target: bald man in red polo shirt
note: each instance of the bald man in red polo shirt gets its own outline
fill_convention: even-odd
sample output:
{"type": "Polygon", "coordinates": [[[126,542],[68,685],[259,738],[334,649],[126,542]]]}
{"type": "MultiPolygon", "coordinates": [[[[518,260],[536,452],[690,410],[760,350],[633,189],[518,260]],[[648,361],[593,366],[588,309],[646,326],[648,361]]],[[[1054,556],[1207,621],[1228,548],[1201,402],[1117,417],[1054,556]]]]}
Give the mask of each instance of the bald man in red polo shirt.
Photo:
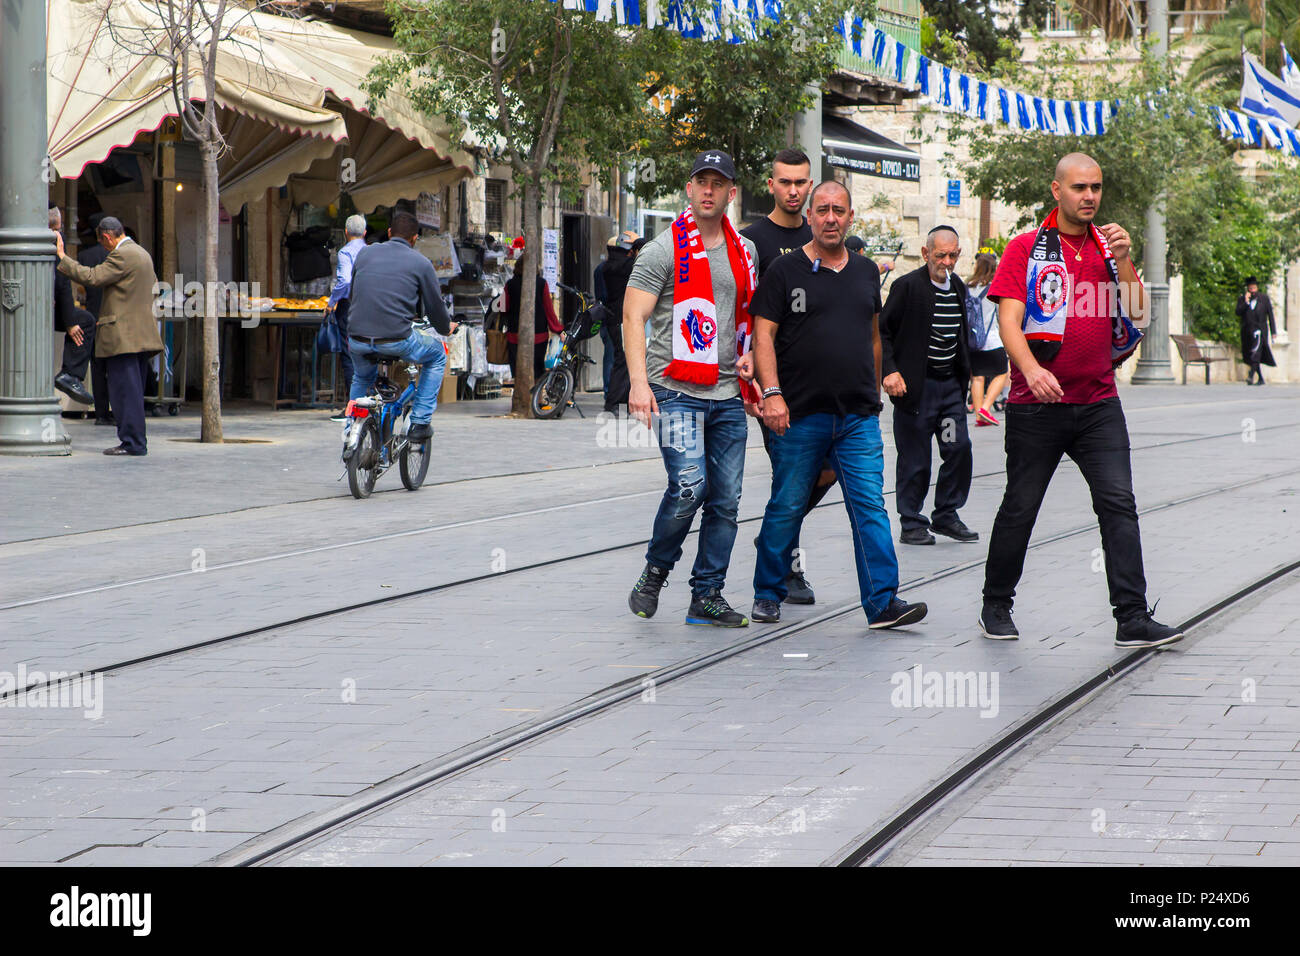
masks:
{"type": "Polygon", "coordinates": [[[1011,390],[1006,410],[1007,487],[991,534],[980,623],[983,636],[1002,641],[1020,636],[1011,619],[1012,602],[1021,576],[1031,533],[1050,480],[1064,454],[1073,459],[1088,484],[1102,537],[1110,599],[1117,624],[1116,646],[1133,648],[1166,645],[1184,637],[1180,630],[1155,622],[1147,605],[1139,525],[1133,487],[1127,426],[1115,385],[1114,369],[1134,351],[1140,336],[1132,323],[1146,324],[1146,295],[1130,257],[1131,237],[1119,224],[1094,225],[1102,194],[1102,170],[1090,156],[1073,152],[1059,161],[1051,187],[1058,206],[1040,227],[1009,241],[987,296],[998,303],[1000,334],[1012,363],[1011,390]]]}

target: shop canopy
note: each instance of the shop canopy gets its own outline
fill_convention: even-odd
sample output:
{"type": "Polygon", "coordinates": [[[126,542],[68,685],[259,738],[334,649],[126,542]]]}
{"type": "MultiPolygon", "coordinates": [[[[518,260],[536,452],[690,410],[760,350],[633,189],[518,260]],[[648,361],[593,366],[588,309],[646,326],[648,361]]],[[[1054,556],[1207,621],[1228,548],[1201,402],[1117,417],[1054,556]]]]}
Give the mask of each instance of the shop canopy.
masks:
{"type": "Polygon", "coordinates": [[[829,165],[856,173],[883,178],[919,182],[920,155],[915,152],[869,129],[840,116],[824,113],[822,117],[822,136],[823,152],[829,165]]]}
{"type": "MultiPolygon", "coordinates": [[[[233,212],[268,188],[286,185],[293,175],[332,163],[334,187],[326,199],[319,188],[312,194],[322,205],[337,198],[341,188],[352,192],[359,209],[415,195],[411,185],[445,184],[471,174],[474,158],[451,142],[447,125],[417,113],[404,98],[390,94],[368,112],[360,83],[377,59],[392,49],[392,41],[321,23],[297,20],[231,7],[215,66],[219,124],[229,146],[218,167],[223,204],[233,212]],[[358,191],[376,156],[401,158],[403,168],[391,191],[375,181],[358,191]],[[345,158],[355,160],[356,184],[342,171],[345,158]]],[[[79,177],[87,164],[102,162],[114,148],[125,146],[177,114],[164,13],[167,4],[136,0],[49,0],[47,7],[47,99],[50,158],[58,174],[79,177]]],[[[191,94],[203,92],[200,56],[190,56],[191,94]]]]}

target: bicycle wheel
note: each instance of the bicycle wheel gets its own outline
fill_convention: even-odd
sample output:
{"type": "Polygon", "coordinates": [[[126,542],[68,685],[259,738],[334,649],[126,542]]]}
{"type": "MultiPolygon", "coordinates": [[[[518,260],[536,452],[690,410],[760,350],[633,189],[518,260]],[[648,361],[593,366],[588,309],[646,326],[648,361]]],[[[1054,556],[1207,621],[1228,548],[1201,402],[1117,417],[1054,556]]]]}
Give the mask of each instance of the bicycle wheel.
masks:
{"type": "Polygon", "coordinates": [[[372,417],[359,424],[363,430],[355,450],[347,463],[347,472],[350,491],[356,499],[368,498],[372,493],[377,476],[380,442],[378,429],[372,417]]]}
{"type": "Polygon", "coordinates": [[[547,372],[535,388],[532,397],[532,410],[535,417],[542,419],[558,419],[563,415],[574,387],[573,371],[569,367],[557,366],[547,372]]]}
{"type": "Polygon", "coordinates": [[[399,467],[400,475],[403,485],[410,491],[416,490],[422,485],[428,470],[432,439],[426,439],[421,442],[412,444],[409,440],[399,455],[399,467]]]}

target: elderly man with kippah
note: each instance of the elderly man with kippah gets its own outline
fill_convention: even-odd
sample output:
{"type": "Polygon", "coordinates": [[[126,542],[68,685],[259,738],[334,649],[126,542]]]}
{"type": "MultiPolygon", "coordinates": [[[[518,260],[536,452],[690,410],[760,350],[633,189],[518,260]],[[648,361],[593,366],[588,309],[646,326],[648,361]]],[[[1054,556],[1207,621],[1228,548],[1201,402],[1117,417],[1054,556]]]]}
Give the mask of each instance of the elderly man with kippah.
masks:
{"type": "MultiPolygon", "coordinates": [[[[364,237],[367,225],[365,217],[358,213],[348,217],[345,223],[346,244],[337,253],[336,277],[325,310],[327,315],[333,312],[344,346],[340,356],[344,381],[350,387],[354,372],[354,366],[348,347],[348,320],[353,269],[357,253],[366,245],[364,237]]],[[[344,417],[341,412],[331,420],[342,421],[344,417]]]]}
{"type": "Polygon", "coordinates": [[[105,289],[95,335],[95,356],[106,359],[110,399],[117,423],[119,445],[105,450],[104,454],[114,456],[142,456],[147,454],[144,405],[144,386],[151,358],[163,348],[154,309],[154,288],[157,281],[151,257],[140,245],[126,236],[122,223],[116,217],[106,216],[97,225],[98,242],[110,253],[101,264],[89,268],[66,255],[61,234],[56,233],[58,271],[84,286],[105,289]]]}

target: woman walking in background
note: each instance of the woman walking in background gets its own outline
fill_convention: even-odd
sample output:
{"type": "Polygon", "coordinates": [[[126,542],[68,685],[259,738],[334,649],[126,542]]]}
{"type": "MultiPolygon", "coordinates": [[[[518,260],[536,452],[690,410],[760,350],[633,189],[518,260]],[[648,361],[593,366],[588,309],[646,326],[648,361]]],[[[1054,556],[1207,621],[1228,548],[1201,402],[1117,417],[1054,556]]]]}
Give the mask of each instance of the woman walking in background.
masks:
{"type": "Polygon", "coordinates": [[[975,269],[967,281],[968,298],[967,313],[973,339],[970,355],[971,367],[971,406],[976,416],[976,426],[995,426],[1001,424],[991,411],[1008,380],[1008,359],[999,334],[996,304],[987,299],[988,288],[997,268],[998,258],[993,253],[981,252],[975,257],[975,269]]]}

